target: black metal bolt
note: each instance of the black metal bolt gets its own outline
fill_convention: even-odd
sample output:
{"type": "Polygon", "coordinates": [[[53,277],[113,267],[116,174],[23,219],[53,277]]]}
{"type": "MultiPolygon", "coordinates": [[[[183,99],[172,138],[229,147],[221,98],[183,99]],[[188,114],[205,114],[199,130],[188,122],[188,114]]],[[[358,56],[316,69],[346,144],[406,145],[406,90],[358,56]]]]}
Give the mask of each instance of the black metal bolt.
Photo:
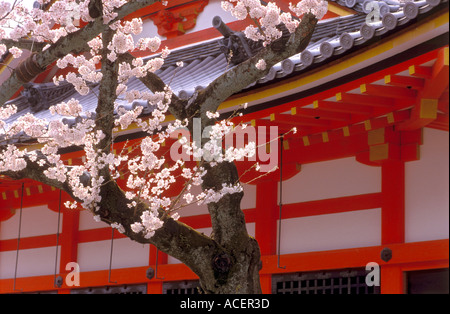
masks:
{"type": "Polygon", "coordinates": [[[146,272],[146,277],[150,280],[154,277],[155,273],[154,269],[151,267],[149,267],[146,272]]]}
{"type": "Polygon", "coordinates": [[[388,248],[384,248],[381,252],[381,259],[386,262],[387,262],[392,259],[392,250],[388,248]]]}
{"type": "Polygon", "coordinates": [[[57,276],[55,279],[54,285],[59,288],[61,287],[63,283],[63,279],[62,276],[57,276]]]}

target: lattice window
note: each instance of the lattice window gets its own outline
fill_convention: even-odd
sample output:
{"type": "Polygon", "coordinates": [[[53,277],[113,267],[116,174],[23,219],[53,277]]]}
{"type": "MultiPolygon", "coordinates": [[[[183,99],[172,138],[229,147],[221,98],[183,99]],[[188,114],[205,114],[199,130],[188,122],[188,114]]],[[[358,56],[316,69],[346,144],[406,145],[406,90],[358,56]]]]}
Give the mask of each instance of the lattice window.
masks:
{"type": "Polygon", "coordinates": [[[178,281],[176,282],[167,282],[163,284],[163,294],[199,294],[199,282],[197,281],[178,281]]]}
{"type": "Polygon", "coordinates": [[[311,272],[291,274],[274,275],[272,278],[272,293],[275,294],[376,294],[380,293],[379,287],[366,285],[365,280],[367,273],[364,269],[353,269],[349,270],[342,270],[322,272],[311,272]]]}
{"type": "Polygon", "coordinates": [[[71,294],[147,294],[147,287],[146,283],[141,285],[129,285],[115,286],[97,287],[93,287],[82,289],[75,289],[71,290],[71,294]]]}

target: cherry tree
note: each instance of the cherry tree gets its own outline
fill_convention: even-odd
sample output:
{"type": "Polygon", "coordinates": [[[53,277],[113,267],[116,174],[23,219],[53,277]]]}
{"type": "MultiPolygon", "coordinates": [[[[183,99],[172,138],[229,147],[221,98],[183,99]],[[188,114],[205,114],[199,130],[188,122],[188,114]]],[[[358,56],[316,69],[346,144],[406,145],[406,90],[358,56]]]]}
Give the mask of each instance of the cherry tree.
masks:
{"type": "Polygon", "coordinates": [[[142,19],[124,19],[130,14],[141,8],[155,4],[158,0],[38,0],[40,6],[30,9],[18,0],[0,3],[0,56],[8,51],[14,58],[19,58],[24,50],[34,51],[25,62],[26,70],[20,67],[11,70],[9,76],[0,88],[0,174],[17,180],[29,178],[65,191],[75,200],[65,205],[74,208],[80,204],[92,213],[95,220],[105,222],[134,241],[153,244],[160,250],[178,259],[192,269],[199,277],[202,290],[206,293],[261,293],[259,280],[260,256],[258,244],[247,232],[243,213],[240,207],[243,191],[234,161],[255,155],[255,143],[224,149],[220,140],[230,132],[234,126],[229,120],[218,121],[218,107],[226,99],[267,74],[273,65],[302,51],[308,44],[317,22],[327,12],[327,2],[323,0],[304,0],[290,6],[292,13],[282,12],[273,1],[266,4],[258,0],[231,0],[222,2],[222,8],[238,20],[249,18],[254,22],[243,31],[250,40],[263,42],[263,48],[253,57],[229,69],[206,87],[187,100],[177,97],[166,83],[154,73],[162,66],[170,52],[158,38],[133,39],[142,32],[142,19]],[[71,67],[76,70],[54,78],[54,85],[67,80],[82,96],[90,93],[92,84],[99,84],[98,103],[95,112],[85,112],[81,103],[75,99],[52,106],[49,110],[54,115],[77,118],[77,125],[70,127],[57,119],[47,122],[29,113],[7,123],[8,118],[17,112],[17,107],[8,101],[24,85],[55,62],[60,69],[71,67]],[[209,128],[209,137],[196,142],[183,137],[178,141],[186,153],[198,160],[194,167],[179,159],[164,167],[167,156],[158,154],[164,142],[178,129],[186,128],[192,133],[197,122],[201,129],[209,128]],[[213,229],[212,236],[206,236],[177,220],[181,207],[194,203],[207,205],[213,229]],[[113,154],[115,134],[129,127],[133,122],[148,134],[142,139],[137,156],[131,157],[125,153],[113,154]],[[61,158],[60,149],[74,146],[82,147],[86,157],[83,165],[69,167],[61,158]],[[130,103],[137,99],[146,101],[153,108],[150,116],[142,119],[142,107],[126,110],[117,106],[117,98],[125,99],[130,103]],[[183,178],[185,184],[178,196],[168,197],[163,195],[178,178],[183,178]],[[148,88],[148,92],[129,90],[126,83],[133,77],[140,79],[148,88]],[[40,144],[40,149],[31,151],[19,144],[24,136],[40,144]],[[133,57],[130,51],[142,50],[156,56],[147,60],[133,57]],[[288,38],[282,36],[279,25],[283,23],[290,33],[288,38]],[[119,186],[117,179],[125,173],[126,185],[119,186]],[[163,125],[168,114],[174,117],[176,121],[163,125]],[[201,192],[193,193],[193,186],[201,186],[201,192]],[[19,139],[15,144],[9,144],[13,138],[19,139]]]}

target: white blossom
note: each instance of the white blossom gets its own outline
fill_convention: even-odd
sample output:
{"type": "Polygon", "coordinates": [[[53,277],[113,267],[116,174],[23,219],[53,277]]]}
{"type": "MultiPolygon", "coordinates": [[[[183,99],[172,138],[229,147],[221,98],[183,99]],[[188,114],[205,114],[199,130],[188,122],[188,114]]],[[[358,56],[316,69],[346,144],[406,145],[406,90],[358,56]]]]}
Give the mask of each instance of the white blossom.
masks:
{"type": "Polygon", "coordinates": [[[257,69],[261,70],[265,70],[267,65],[266,64],[265,60],[261,59],[260,59],[255,65],[257,69]]]}

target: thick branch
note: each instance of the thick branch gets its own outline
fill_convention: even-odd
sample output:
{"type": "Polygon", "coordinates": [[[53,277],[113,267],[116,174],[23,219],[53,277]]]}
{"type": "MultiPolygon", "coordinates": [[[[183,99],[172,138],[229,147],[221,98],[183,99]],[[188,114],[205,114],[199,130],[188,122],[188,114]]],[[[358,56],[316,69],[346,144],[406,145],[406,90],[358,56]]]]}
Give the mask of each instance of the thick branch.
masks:
{"type": "Polygon", "coordinates": [[[19,180],[23,179],[28,178],[59,189],[66,191],[74,200],[79,201],[74,195],[72,190],[67,182],[61,182],[54,179],[50,179],[43,173],[50,168],[50,164],[47,160],[47,157],[39,151],[36,151],[37,156],[39,161],[42,159],[46,161],[44,166],[39,166],[36,162],[32,162],[27,156],[24,157],[26,164],[27,164],[25,168],[19,171],[10,171],[0,172],[0,175],[4,175],[12,179],[19,180]]]}
{"type": "MultiPolygon", "coordinates": [[[[152,72],[148,72],[145,77],[140,77],[139,80],[149,89],[154,93],[159,92],[164,92],[166,85],[165,83],[159,76],[152,72]]],[[[169,108],[169,112],[177,119],[182,120],[187,118],[185,107],[185,102],[178,97],[174,94],[172,94],[171,102],[169,108]]],[[[131,64],[134,57],[131,54],[127,53],[122,56],[124,61],[131,64]]]]}
{"type": "MultiPolygon", "coordinates": [[[[99,95],[96,110],[96,130],[102,131],[105,136],[103,140],[97,145],[96,149],[108,154],[111,148],[114,123],[114,103],[117,97],[116,92],[118,84],[118,60],[111,62],[107,57],[108,53],[108,49],[104,48],[102,51],[102,56],[101,73],[103,74],[99,89],[99,95]]],[[[107,47],[109,43],[112,39],[114,34],[113,30],[107,28],[102,34],[103,47],[107,47]]]]}
{"type": "Polygon", "coordinates": [[[3,44],[9,49],[13,47],[16,47],[21,49],[25,49],[31,51],[42,51],[42,49],[48,44],[45,42],[36,42],[32,40],[26,39],[20,39],[17,41],[15,41],[11,39],[2,39],[1,42],[3,44]]]}

